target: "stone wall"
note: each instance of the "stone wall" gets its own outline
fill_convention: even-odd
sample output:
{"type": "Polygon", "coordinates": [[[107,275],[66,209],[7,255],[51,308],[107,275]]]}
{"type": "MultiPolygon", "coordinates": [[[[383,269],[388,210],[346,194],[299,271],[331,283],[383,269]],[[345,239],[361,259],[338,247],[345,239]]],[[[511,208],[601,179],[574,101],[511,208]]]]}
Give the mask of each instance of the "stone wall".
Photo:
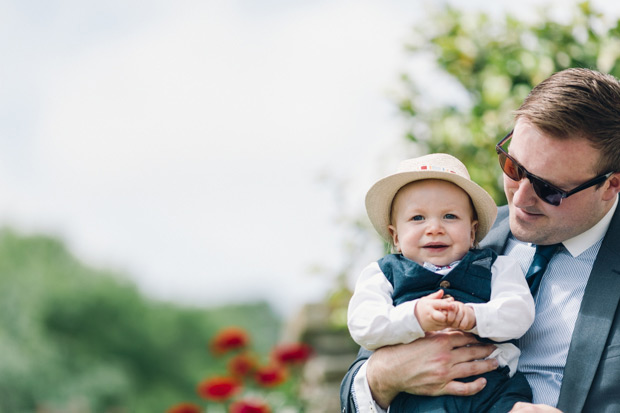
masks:
{"type": "Polygon", "coordinates": [[[296,341],[302,341],[312,346],[314,350],[314,355],[306,365],[304,371],[304,380],[301,397],[306,400],[308,408],[306,413],[332,413],[340,411],[339,392],[340,383],[350,365],[356,357],[359,347],[351,338],[347,330],[342,328],[336,328],[329,323],[330,309],[324,304],[309,304],[302,308],[298,315],[290,320],[285,332],[285,340],[296,341]]]}

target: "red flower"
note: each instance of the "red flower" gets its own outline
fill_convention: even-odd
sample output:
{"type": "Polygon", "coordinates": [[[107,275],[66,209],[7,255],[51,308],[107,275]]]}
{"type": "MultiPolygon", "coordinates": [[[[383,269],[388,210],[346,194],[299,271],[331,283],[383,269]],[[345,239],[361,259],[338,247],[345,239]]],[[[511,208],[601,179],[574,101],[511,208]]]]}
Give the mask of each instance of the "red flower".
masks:
{"type": "Polygon", "coordinates": [[[230,351],[244,348],[248,346],[249,342],[249,336],[247,332],[241,328],[237,327],[229,327],[219,331],[213,339],[210,344],[211,351],[215,354],[218,355],[224,354],[230,351]]]}
{"type": "Polygon", "coordinates": [[[197,393],[204,398],[211,401],[224,401],[230,398],[236,394],[241,390],[241,383],[236,378],[230,377],[211,377],[213,378],[206,379],[199,383],[197,389],[197,393]]]}
{"type": "Polygon", "coordinates": [[[229,411],[231,413],[271,413],[271,408],[261,400],[239,400],[232,404],[229,411]]]}
{"type": "Polygon", "coordinates": [[[184,402],[185,403],[180,403],[174,406],[173,406],[167,410],[167,413],[201,413],[202,411],[201,407],[197,405],[192,403],[184,402]]]}
{"type": "Polygon", "coordinates": [[[257,363],[256,357],[255,357],[249,353],[241,353],[230,359],[228,363],[228,369],[231,374],[236,377],[243,377],[248,376],[251,372],[255,370],[257,363]]]}
{"type": "Polygon", "coordinates": [[[290,344],[280,344],[273,348],[271,356],[274,361],[287,365],[297,365],[305,363],[308,360],[312,353],[312,348],[308,345],[304,343],[292,343],[290,344]]]}
{"type": "Polygon", "coordinates": [[[255,379],[258,384],[263,387],[274,387],[281,384],[286,380],[288,375],[286,369],[282,365],[274,364],[265,365],[265,366],[258,367],[255,373],[255,379]]]}

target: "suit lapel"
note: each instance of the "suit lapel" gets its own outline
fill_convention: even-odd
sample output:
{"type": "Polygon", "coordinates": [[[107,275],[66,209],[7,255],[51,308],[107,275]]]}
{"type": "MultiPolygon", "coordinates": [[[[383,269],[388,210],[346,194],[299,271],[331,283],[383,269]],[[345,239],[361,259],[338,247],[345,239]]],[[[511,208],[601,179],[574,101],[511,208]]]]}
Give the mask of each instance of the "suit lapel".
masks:
{"type": "Polygon", "coordinates": [[[510,232],[508,213],[508,209],[507,205],[502,207],[498,208],[498,215],[495,223],[492,228],[481,242],[480,244],[481,248],[490,248],[499,254],[503,254],[505,245],[508,239],[510,232]]]}
{"type": "Polygon", "coordinates": [[[607,340],[620,297],[620,263],[618,259],[618,252],[620,248],[620,207],[618,207],[611,222],[596,259],[586,288],[575,327],[567,359],[558,405],[559,410],[581,411],[584,405],[591,386],[607,340]]]}

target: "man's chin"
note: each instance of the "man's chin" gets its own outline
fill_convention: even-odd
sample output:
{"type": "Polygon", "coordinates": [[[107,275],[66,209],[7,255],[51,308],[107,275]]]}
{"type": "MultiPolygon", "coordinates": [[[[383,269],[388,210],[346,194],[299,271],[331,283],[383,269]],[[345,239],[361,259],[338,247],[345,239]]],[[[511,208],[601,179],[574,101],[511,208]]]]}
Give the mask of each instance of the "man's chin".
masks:
{"type": "Polygon", "coordinates": [[[510,216],[510,228],[513,236],[520,241],[525,242],[530,242],[536,244],[541,242],[545,238],[544,233],[540,225],[534,225],[530,222],[522,220],[514,216],[510,216]]]}

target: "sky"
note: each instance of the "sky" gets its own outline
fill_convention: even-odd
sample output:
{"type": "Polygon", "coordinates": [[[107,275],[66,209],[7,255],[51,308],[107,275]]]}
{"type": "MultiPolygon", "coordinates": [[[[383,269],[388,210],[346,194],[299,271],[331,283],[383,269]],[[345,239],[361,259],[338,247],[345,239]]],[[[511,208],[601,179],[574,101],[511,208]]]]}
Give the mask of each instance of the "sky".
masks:
{"type": "MultiPolygon", "coordinates": [[[[84,1],[0,0],[0,158],[0,224],[25,233],[44,233],[60,238],[75,255],[91,266],[109,268],[126,274],[147,296],[201,307],[260,300],[269,301],[277,311],[287,315],[307,302],[321,300],[333,285],[334,276],[342,267],[347,234],[339,220],[344,216],[362,216],[365,191],[394,161],[415,155],[402,137],[403,127],[393,100],[400,73],[412,68],[403,46],[413,24],[425,15],[421,0],[214,1],[112,0],[104,2],[84,1]]],[[[433,68],[419,64],[415,73],[425,77],[433,68]]],[[[492,3],[498,10],[513,4],[504,0],[492,3]]],[[[479,0],[468,2],[469,7],[489,7],[479,0]]],[[[377,240],[370,255],[381,253],[377,240]]],[[[526,0],[520,6],[538,2],[526,0]]]]}

